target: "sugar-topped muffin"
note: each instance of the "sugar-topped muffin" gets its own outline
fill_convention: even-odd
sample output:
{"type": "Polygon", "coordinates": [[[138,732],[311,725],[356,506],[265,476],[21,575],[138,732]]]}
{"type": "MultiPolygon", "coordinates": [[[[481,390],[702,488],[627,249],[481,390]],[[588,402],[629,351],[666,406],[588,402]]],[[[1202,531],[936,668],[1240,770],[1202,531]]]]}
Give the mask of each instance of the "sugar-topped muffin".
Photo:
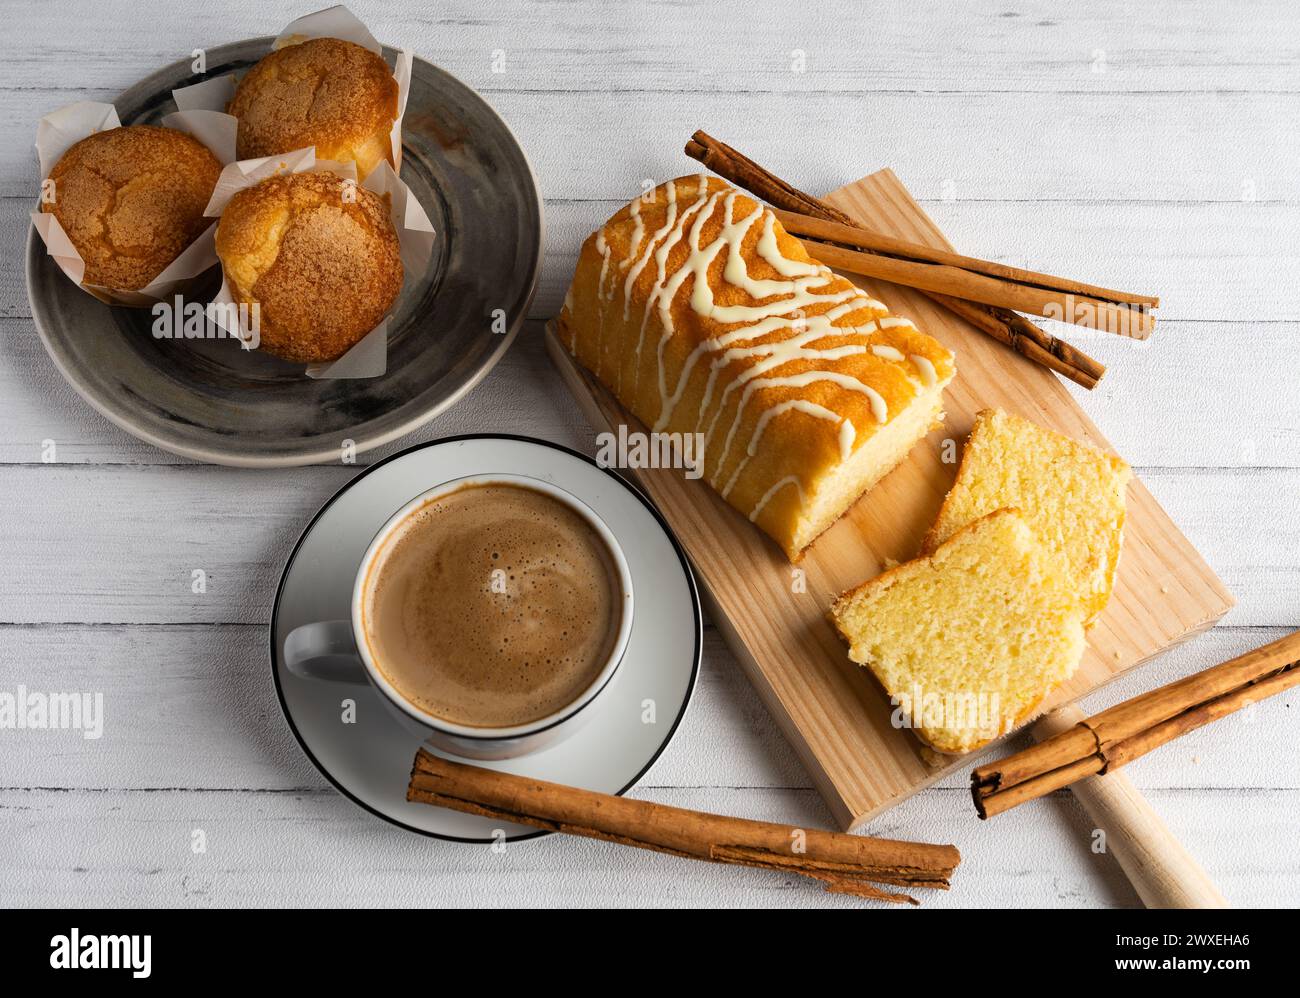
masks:
{"type": "Polygon", "coordinates": [[[42,202],[41,211],[55,216],[85,263],[84,283],[122,290],[137,290],[149,284],[213,222],[203,215],[222,168],[208,147],[179,130],[139,124],[94,133],[70,147],[52,168],[48,179],[53,182],[52,199],[42,202]]]}
{"type": "Polygon", "coordinates": [[[363,178],[382,160],[392,163],[390,133],[397,116],[398,87],[391,70],[380,56],[359,45],[334,38],[318,38],[280,48],[262,59],[242,78],[227,110],[238,119],[237,154],[241,159],[282,154],[313,145],[319,159],[356,162],[359,176],[363,178]]]}
{"type": "Polygon", "coordinates": [[[273,176],[232,196],[222,216],[216,233],[216,248],[232,295],[237,302],[258,306],[260,347],[275,356],[302,364],[329,361],[341,356],[384,318],[402,288],[403,274],[398,238],[390,217],[389,201],[332,173],[316,172],[273,176]]]}

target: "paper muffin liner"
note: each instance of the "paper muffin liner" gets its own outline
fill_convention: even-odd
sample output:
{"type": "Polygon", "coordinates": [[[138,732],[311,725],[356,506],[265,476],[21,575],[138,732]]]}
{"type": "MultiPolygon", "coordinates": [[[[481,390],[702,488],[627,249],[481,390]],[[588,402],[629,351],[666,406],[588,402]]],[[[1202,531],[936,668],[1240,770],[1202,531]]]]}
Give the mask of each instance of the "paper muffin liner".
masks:
{"type": "MultiPolygon", "coordinates": [[[[48,254],[74,284],[106,304],[133,307],[149,307],[184,291],[194,279],[217,263],[214,239],[216,226],[212,224],[144,288],[130,290],[85,283],[85,262],[55,216],[38,210],[30,213],[33,226],[45,245],[48,254]]],[[[38,124],[36,146],[41,168],[42,194],[52,168],[73,145],[92,134],[122,127],[114,104],[84,101],[70,104],[42,118],[38,124]]],[[[229,116],[208,111],[171,113],[162,119],[163,126],[189,134],[208,147],[224,168],[235,161],[235,133],[226,120],[229,116]]]]}
{"type": "MultiPolygon", "coordinates": [[[[354,43],[383,58],[383,48],[361,21],[344,6],[338,5],[303,16],[290,23],[274,40],[272,49],[277,50],[316,38],[334,38],[354,43]]],[[[172,91],[173,99],[181,110],[200,110],[219,113],[229,120],[228,128],[237,129],[237,119],[224,113],[235,92],[238,76],[228,74],[172,91]]],[[[412,75],[413,55],[409,49],[401,48],[391,71],[398,86],[397,115],[389,135],[394,169],[400,173],[402,152],[402,123],[408,99],[412,75]]]]}
{"type": "MultiPolygon", "coordinates": [[[[431,222],[418,200],[387,162],[381,162],[358,186],[381,196],[388,195],[391,221],[397,233],[405,278],[425,271],[431,258],[435,233],[431,222]]],[[[356,168],[353,162],[341,163],[317,159],[312,146],[285,155],[238,161],[229,164],[220,175],[206,214],[219,218],[234,195],[273,176],[300,172],[329,172],[356,183],[356,168]]],[[[386,372],[388,326],[391,316],[387,316],[335,361],[306,366],[305,375],[315,379],[352,379],[378,377],[386,372]]],[[[211,321],[242,342],[245,349],[254,349],[258,346],[256,332],[249,327],[232,294],[223,270],[223,282],[208,311],[211,321]]]]}

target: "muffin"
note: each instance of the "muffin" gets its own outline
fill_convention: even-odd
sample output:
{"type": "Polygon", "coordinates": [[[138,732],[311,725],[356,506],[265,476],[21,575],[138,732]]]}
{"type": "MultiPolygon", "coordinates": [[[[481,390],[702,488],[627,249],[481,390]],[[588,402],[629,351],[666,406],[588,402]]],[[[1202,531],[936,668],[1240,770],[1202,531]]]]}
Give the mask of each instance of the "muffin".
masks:
{"type": "Polygon", "coordinates": [[[122,290],[137,290],[147,286],[213,222],[203,215],[221,171],[221,164],[207,147],[185,133],[162,127],[135,125],[97,132],[71,146],[50,171],[49,180],[53,181],[53,201],[42,203],[40,211],[54,215],[85,263],[84,283],[122,290]]]}
{"type": "Polygon", "coordinates": [[[274,355],[300,364],[336,360],[384,318],[402,287],[403,275],[398,238],[390,217],[390,201],[329,172],[277,175],[234,194],[220,218],[215,245],[234,301],[257,307],[259,346],[274,355]]]}
{"type": "Polygon", "coordinates": [[[276,50],[262,59],[242,78],[227,110],[238,119],[237,154],[240,159],[282,154],[313,145],[318,158],[343,162],[354,161],[362,179],[382,160],[392,163],[390,133],[397,116],[398,86],[390,68],[380,56],[357,44],[333,38],[317,38],[276,50]]]}

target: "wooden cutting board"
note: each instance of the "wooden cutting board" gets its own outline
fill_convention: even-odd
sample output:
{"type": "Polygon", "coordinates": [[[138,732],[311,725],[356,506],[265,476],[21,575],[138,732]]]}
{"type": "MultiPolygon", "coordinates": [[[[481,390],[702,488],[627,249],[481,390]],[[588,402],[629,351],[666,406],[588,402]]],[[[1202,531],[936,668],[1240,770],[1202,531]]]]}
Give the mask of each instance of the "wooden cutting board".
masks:
{"type": "MultiPolygon", "coordinates": [[[[847,659],[846,647],[824,614],[835,595],[881,572],[888,562],[912,559],[954,479],[961,448],[978,410],[996,405],[1077,438],[1111,449],[1056,376],[992,340],[910,288],[865,281],[893,312],[909,317],[956,353],[958,374],[946,393],[946,423],[920,443],[906,460],[808,549],[799,565],[791,565],[776,545],[700,481],[688,481],[676,470],[628,471],[655,500],[693,561],[709,613],[811,775],[840,826],[851,830],[955,769],[970,769],[976,756],[939,757],[908,732],[891,726],[892,705],[869,673],[847,659]]],[[[1052,707],[1074,700],[1212,625],[1234,604],[1232,596],[1139,480],[1129,485],[1127,526],[1115,590],[1107,610],[1089,632],[1089,648],[1074,678],[1047,702],[1052,707]]],[[[952,248],[891,171],[884,170],[837,190],[825,199],[866,226],[933,247],[952,248]]],[[[548,351],[596,430],[646,429],[574,361],[548,330],[548,351]]]]}

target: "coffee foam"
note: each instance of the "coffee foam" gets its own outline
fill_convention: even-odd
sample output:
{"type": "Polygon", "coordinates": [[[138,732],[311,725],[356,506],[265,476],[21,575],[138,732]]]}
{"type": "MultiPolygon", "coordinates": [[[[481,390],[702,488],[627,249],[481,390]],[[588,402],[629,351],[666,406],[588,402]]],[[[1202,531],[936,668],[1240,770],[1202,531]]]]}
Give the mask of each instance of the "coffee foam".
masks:
{"type": "Polygon", "coordinates": [[[539,720],[572,703],[596,680],[612,653],[620,625],[624,599],[614,560],[603,538],[574,510],[543,492],[512,484],[474,484],[427,502],[399,525],[385,542],[367,576],[363,601],[364,638],[378,670],[408,702],[431,715],[468,727],[507,727],[539,720]]]}

